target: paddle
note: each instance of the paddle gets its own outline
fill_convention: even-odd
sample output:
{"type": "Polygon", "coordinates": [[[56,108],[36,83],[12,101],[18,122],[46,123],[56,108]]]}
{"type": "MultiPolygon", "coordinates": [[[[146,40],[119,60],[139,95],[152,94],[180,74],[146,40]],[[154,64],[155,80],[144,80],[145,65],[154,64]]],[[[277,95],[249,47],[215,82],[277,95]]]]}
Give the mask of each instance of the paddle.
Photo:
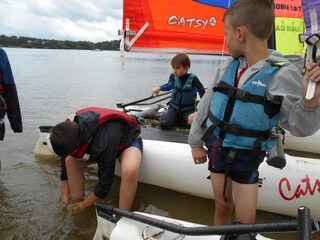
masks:
{"type": "MultiPolygon", "coordinates": [[[[168,98],[170,98],[170,96],[168,97],[163,98],[151,103],[149,103],[139,104],[139,103],[152,99],[157,98],[153,96],[151,96],[146,98],[145,98],[128,103],[124,104],[122,103],[118,103],[116,104],[117,108],[123,108],[125,110],[124,108],[131,105],[149,105],[159,102],[168,98]]],[[[173,93],[172,92],[171,90],[170,92],[166,92],[158,95],[157,97],[163,96],[169,94],[173,93]]]]}

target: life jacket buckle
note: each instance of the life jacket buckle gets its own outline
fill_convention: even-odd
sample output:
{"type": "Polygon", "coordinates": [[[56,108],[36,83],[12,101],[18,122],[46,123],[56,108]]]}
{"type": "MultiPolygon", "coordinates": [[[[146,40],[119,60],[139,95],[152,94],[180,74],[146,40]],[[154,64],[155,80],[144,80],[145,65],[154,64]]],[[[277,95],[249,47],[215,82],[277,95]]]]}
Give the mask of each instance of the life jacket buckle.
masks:
{"type": "Polygon", "coordinates": [[[237,92],[237,88],[233,87],[231,88],[230,89],[229,96],[232,98],[236,98],[237,92]]]}
{"type": "Polygon", "coordinates": [[[240,100],[245,101],[247,100],[247,96],[246,92],[240,89],[237,89],[235,96],[235,98],[240,100]]]}
{"type": "Polygon", "coordinates": [[[306,39],[305,42],[309,45],[315,45],[319,40],[320,42],[320,35],[316,33],[314,34],[313,34],[306,39]]]}
{"type": "Polygon", "coordinates": [[[228,164],[232,164],[235,158],[235,157],[237,150],[238,149],[232,148],[231,148],[229,153],[228,154],[227,158],[226,160],[228,164]]]}
{"type": "Polygon", "coordinates": [[[217,125],[220,127],[220,131],[225,132],[226,132],[228,127],[226,122],[221,122],[217,125]]]}

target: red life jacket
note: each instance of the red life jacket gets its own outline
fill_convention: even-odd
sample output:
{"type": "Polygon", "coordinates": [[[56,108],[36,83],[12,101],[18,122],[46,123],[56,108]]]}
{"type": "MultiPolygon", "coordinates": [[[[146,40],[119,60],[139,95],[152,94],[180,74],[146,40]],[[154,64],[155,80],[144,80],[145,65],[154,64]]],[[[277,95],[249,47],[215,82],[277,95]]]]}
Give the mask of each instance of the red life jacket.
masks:
{"type": "MultiPolygon", "coordinates": [[[[128,146],[131,145],[134,138],[134,133],[135,133],[140,130],[140,126],[136,120],[135,119],[135,118],[123,112],[116,110],[103,108],[95,107],[90,107],[78,111],[74,114],[77,115],[90,111],[98,112],[100,114],[98,122],[98,127],[110,120],[114,120],[118,119],[123,122],[124,120],[130,127],[130,131],[128,137],[127,143],[124,145],[120,145],[118,149],[118,151],[122,151],[124,149],[128,146]]],[[[88,147],[92,139],[92,137],[90,137],[88,141],[82,145],[80,147],[74,156],[77,158],[83,158],[88,147]]],[[[90,156],[89,160],[93,160],[93,156],[90,156]]],[[[72,119],[67,119],[70,120],[74,120],[72,119]]]]}

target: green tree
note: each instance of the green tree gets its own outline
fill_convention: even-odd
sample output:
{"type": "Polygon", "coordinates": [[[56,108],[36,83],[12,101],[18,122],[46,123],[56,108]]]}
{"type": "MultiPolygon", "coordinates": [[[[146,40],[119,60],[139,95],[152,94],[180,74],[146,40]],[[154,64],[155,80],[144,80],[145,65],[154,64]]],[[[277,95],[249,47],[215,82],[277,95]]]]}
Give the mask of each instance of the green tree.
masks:
{"type": "Polygon", "coordinates": [[[58,49],[71,49],[92,50],[96,49],[107,50],[119,50],[120,40],[105,41],[96,43],[91,42],[87,41],[64,41],[43,39],[39,39],[27,37],[22,37],[10,36],[0,35],[0,46],[7,47],[14,47],[31,48],[35,48],[58,49]]]}

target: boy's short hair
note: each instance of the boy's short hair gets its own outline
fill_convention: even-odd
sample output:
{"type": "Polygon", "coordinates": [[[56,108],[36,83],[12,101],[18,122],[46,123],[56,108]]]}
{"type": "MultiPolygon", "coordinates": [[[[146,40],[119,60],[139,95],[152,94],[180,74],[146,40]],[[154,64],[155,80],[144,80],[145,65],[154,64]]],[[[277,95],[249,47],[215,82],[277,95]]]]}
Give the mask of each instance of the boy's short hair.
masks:
{"type": "Polygon", "coordinates": [[[55,153],[59,156],[63,158],[68,156],[78,148],[79,132],[79,124],[73,121],[66,121],[58,124],[51,130],[50,137],[50,141],[53,149],[55,153]]]}
{"type": "Polygon", "coordinates": [[[247,27],[249,31],[257,37],[264,40],[269,38],[272,32],[274,25],[275,16],[273,4],[273,0],[237,0],[228,8],[224,14],[223,19],[224,23],[227,18],[233,28],[235,29],[238,27],[243,26],[247,27]]]}
{"type": "Polygon", "coordinates": [[[182,66],[181,65],[185,68],[187,67],[191,67],[191,65],[190,60],[187,54],[181,53],[182,54],[178,54],[172,58],[171,62],[171,66],[174,68],[178,66],[182,66]]]}

